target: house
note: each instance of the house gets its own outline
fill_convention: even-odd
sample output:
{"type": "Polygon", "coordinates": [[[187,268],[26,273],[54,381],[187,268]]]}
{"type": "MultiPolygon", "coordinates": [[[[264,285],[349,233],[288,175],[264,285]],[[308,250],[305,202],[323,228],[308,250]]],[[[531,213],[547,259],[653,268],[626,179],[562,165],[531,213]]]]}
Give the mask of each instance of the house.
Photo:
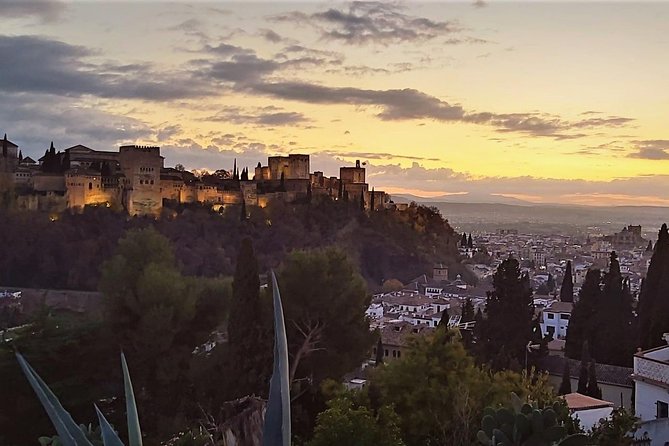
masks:
{"type": "Polygon", "coordinates": [[[613,403],[577,393],[569,393],[564,396],[572,418],[578,419],[582,428],[586,431],[590,430],[598,423],[600,419],[608,418],[612,413],[614,405],[613,403]]]}
{"type": "Polygon", "coordinates": [[[573,307],[573,303],[569,302],[565,302],[555,301],[550,304],[543,310],[540,324],[543,336],[550,336],[554,339],[565,339],[567,334],[567,330],[573,307]]]}
{"type": "MultiPolygon", "coordinates": [[[[410,323],[401,321],[396,322],[390,323],[380,329],[382,347],[384,360],[401,358],[403,354],[405,354],[409,344],[409,340],[413,337],[427,335],[435,330],[427,325],[419,325],[415,326],[410,323]]],[[[376,358],[377,350],[376,345],[372,351],[371,359],[376,358]]]]}
{"type": "MultiPolygon", "coordinates": [[[[665,345],[656,348],[636,353],[634,359],[633,377],[635,385],[635,414],[640,420],[640,426],[636,433],[636,439],[641,440],[647,440],[648,446],[664,446],[669,438],[669,345],[665,345]]],[[[669,333],[664,333],[663,340],[669,344],[669,333]]]]}

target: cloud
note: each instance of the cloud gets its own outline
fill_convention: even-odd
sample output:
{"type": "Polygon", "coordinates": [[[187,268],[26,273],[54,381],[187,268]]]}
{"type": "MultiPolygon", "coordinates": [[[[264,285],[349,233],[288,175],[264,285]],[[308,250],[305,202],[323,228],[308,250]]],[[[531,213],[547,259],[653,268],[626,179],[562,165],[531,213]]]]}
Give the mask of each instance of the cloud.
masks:
{"type": "Polygon", "coordinates": [[[116,63],[94,64],[87,61],[89,57],[99,55],[91,49],[37,36],[0,36],[0,58],[3,62],[2,76],[0,76],[0,89],[9,92],[44,93],[71,97],[86,95],[110,98],[157,100],[167,100],[190,97],[199,97],[211,91],[210,87],[200,82],[189,73],[176,71],[165,74],[154,69],[151,64],[120,64],[116,63]]]}
{"type": "Polygon", "coordinates": [[[245,109],[240,107],[228,106],[220,109],[215,115],[205,118],[206,121],[214,121],[227,122],[237,124],[250,124],[260,126],[283,126],[301,124],[311,121],[306,116],[301,113],[295,112],[288,112],[275,106],[270,106],[253,109],[245,109]]]}
{"type": "Polygon", "coordinates": [[[64,2],[57,0],[0,0],[0,16],[12,18],[31,17],[37,17],[43,22],[50,22],[54,21],[60,17],[66,7],[64,2]]]}
{"type": "Polygon", "coordinates": [[[261,29],[260,31],[260,35],[266,40],[272,43],[278,43],[283,41],[284,39],[283,37],[274,31],[269,29],[261,29]]]}
{"type": "Polygon", "coordinates": [[[396,3],[354,1],[344,9],[331,8],[325,11],[314,13],[309,15],[301,12],[293,12],[273,17],[275,21],[293,22],[315,26],[321,32],[321,37],[327,40],[338,40],[348,44],[361,45],[371,43],[383,45],[387,45],[405,42],[419,42],[433,39],[443,35],[460,31],[460,27],[457,23],[448,21],[434,21],[427,18],[408,15],[402,12],[403,8],[396,3]]]}
{"type": "Polygon", "coordinates": [[[476,8],[482,8],[488,6],[488,4],[486,1],[482,0],[475,0],[472,2],[472,6],[476,8]]]}
{"type": "Polygon", "coordinates": [[[416,161],[429,161],[438,162],[443,160],[436,158],[394,154],[390,153],[366,152],[349,152],[338,150],[340,151],[330,151],[326,150],[324,151],[320,151],[319,154],[327,155],[337,159],[348,158],[356,158],[366,160],[385,160],[398,159],[416,161]]]}
{"type": "Polygon", "coordinates": [[[641,140],[639,141],[634,141],[636,150],[636,152],[630,153],[628,157],[652,160],[669,160],[669,140],[641,140]]]}
{"type": "Polygon", "coordinates": [[[2,92],[0,96],[0,121],[11,139],[21,147],[24,155],[41,156],[52,140],[58,148],[65,148],[78,144],[82,144],[98,150],[112,150],[122,143],[147,143],[155,140],[153,130],[145,123],[137,119],[106,111],[101,104],[83,104],[79,101],[69,98],[60,98],[56,100],[50,96],[30,94],[17,94],[2,92]]]}
{"type": "Polygon", "coordinates": [[[570,139],[584,137],[585,133],[573,133],[578,130],[608,127],[619,127],[631,122],[631,118],[618,117],[598,118],[587,118],[574,121],[565,120],[559,117],[543,113],[509,113],[505,114],[486,112],[468,112],[460,105],[452,104],[435,97],[414,89],[371,90],[348,87],[330,87],[304,82],[277,82],[275,83],[259,83],[246,86],[249,91],[282,99],[317,104],[346,104],[372,107],[378,109],[377,117],[382,120],[393,121],[428,119],[443,122],[462,122],[493,126],[500,132],[518,132],[533,136],[551,137],[557,139],[570,139]]]}

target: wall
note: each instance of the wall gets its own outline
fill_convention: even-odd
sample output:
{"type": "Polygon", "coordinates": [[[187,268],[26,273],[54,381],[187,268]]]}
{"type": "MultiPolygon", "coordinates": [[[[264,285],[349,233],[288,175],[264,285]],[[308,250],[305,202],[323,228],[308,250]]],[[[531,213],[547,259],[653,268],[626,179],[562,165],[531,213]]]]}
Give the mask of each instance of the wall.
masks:
{"type": "Polygon", "coordinates": [[[656,419],[657,410],[656,403],[658,401],[669,402],[669,389],[647,383],[637,379],[635,382],[636,384],[635,407],[635,414],[643,421],[653,420],[656,419]]]}
{"type": "MultiPolygon", "coordinates": [[[[633,388],[603,383],[598,383],[602,391],[602,400],[610,402],[614,404],[614,407],[621,407],[621,397],[622,399],[622,407],[623,407],[631,411],[633,410],[632,401],[632,389],[633,388]]],[[[557,376],[549,373],[549,381],[556,391],[558,391],[562,380],[562,376],[557,376]]],[[[571,378],[571,388],[572,392],[576,392],[578,388],[578,378],[571,378]]]]}

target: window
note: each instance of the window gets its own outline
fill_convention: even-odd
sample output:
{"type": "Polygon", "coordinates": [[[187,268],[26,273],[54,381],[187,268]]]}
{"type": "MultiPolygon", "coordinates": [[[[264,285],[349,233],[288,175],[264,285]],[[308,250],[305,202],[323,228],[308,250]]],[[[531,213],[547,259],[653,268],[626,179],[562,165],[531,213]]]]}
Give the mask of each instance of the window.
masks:
{"type": "Polygon", "coordinates": [[[93,183],[89,182],[88,189],[91,190],[92,190],[92,184],[93,183]]]}
{"type": "Polygon", "coordinates": [[[547,332],[552,338],[555,332],[555,327],[553,326],[548,326],[549,327],[546,327],[547,332]]]}
{"type": "Polygon", "coordinates": [[[397,358],[400,358],[401,354],[401,351],[398,350],[397,353],[397,358]]]}
{"type": "Polygon", "coordinates": [[[570,316],[569,314],[561,314],[560,317],[560,319],[565,320],[569,320],[570,316]]]}
{"type": "Polygon", "coordinates": [[[545,313],[547,314],[547,318],[550,319],[554,319],[554,314],[552,313],[545,313]]]}
{"type": "Polygon", "coordinates": [[[385,355],[387,357],[389,353],[388,354],[388,349],[385,349],[384,353],[384,357],[385,355]]]}
{"type": "Polygon", "coordinates": [[[657,401],[656,403],[657,407],[657,418],[669,418],[669,404],[666,402],[661,401],[657,401]]]}

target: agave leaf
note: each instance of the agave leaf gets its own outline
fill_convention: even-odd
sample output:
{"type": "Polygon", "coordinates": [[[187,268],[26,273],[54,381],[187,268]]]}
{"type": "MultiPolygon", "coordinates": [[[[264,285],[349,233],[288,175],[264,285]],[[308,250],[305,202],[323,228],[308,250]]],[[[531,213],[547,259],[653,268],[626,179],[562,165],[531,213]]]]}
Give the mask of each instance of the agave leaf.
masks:
{"type": "Polygon", "coordinates": [[[97,414],[99,422],[101,429],[101,434],[104,446],[124,446],[122,442],[104,415],[99,409],[97,405],[95,405],[96,414],[97,414]]]}
{"type": "Polygon", "coordinates": [[[127,417],[128,435],[129,446],[142,446],[142,436],[139,422],[138,413],[131,380],[126,360],[124,354],[121,352],[121,358],[123,373],[125,393],[127,417]]]}
{"type": "Polygon", "coordinates": [[[22,355],[16,352],[16,357],[23,372],[27,378],[55,428],[61,441],[64,446],[92,446],[79,427],[74,421],[71,416],[64,408],[58,399],[25,359],[22,355]]]}
{"type": "Polygon", "coordinates": [[[274,271],[272,272],[274,315],[274,332],[275,336],[274,351],[274,366],[270,386],[269,400],[266,411],[263,432],[262,446],[291,446],[291,438],[290,397],[288,351],[283,312],[279,288],[274,271]]]}

